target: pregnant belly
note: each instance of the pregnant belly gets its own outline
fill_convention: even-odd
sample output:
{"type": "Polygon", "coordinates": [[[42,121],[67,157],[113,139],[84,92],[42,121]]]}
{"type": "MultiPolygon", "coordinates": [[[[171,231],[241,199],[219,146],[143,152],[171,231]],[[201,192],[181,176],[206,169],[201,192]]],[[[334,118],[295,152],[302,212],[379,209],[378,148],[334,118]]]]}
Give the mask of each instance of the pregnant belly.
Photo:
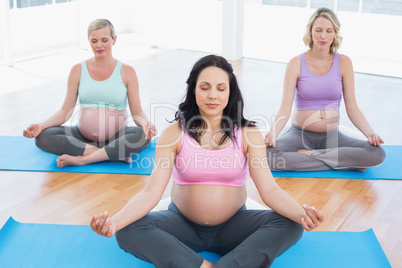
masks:
{"type": "Polygon", "coordinates": [[[172,200],[186,218],[198,224],[208,226],[212,226],[220,224],[224,222],[234,215],[242,206],[246,202],[247,195],[245,186],[243,187],[220,186],[210,185],[179,185],[173,184],[171,194],[172,200]]]}
{"type": "Polygon", "coordinates": [[[121,129],[126,125],[127,111],[113,110],[108,108],[100,107],[88,107],[81,110],[78,126],[80,131],[83,136],[89,140],[94,141],[106,141],[112,137],[121,129]]]}
{"type": "Polygon", "coordinates": [[[320,110],[316,111],[308,111],[296,110],[292,118],[292,123],[304,129],[315,132],[326,132],[336,128],[339,126],[339,112],[335,110],[321,111],[320,110]]]}

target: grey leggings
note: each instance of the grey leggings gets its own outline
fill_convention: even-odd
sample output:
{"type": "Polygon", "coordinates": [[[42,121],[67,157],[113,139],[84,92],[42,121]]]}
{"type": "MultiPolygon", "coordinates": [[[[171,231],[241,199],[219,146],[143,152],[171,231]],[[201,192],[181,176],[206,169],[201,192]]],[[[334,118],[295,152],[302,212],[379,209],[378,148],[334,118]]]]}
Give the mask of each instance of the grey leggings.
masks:
{"type": "Polygon", "coordinates": [[[175,204],[171,203],[168,210],[156,212],[151,212],[141,219],[122,229],[116,233],[116,238],[120,247],[127,252],[145,261],[153,263],[157,267],[173,267],[200,268],[204,258],[195,252],[208,251],[223,255],[213,266],[217,268],[242,267],[269,267],[275,258],[292,246],[302,237],[303,227],[299,224],[282,216],[271,210],[247,210],[244,205],[233,217],[218,226],[204,226],[196,224],[184,217],[175,204]]]}
{"type": "Polygon", "coordinates": [[[268,161],[271,169],[286,171],[317,171],[334,169],[353,168],[364,168],[376,166],[381,164],[385,158],[385,152],[383,148],[379,146],[372,146],[369,142],[349,137],[343,134],[336,129],[326,132],[315,132],[304,130],[297,126],[292,125],[290,129],[281,137],[276,140],[276,147],[266,147],[268,161]],[[311,150],[311,156],[296,152],[300,149],[311,150]]]}
{"type": "Polygon", "coordinates": [[[79,156],[83,155],[86,145],[89,144],[100,148],[104,148],[110,160],[117,159],[139,153],[147,147],[151,140],[145,140],[145,136],[142,127],[125,127],[118,132],[110,139],[104,142],[91,141],[82,136],[82,135],[79,131],[78,126],[68,127],[70,126],[58,126],[45,129],[41,133],[36,139],[36,146],[45,151],[58,155],[65,154],[79,156]]]}

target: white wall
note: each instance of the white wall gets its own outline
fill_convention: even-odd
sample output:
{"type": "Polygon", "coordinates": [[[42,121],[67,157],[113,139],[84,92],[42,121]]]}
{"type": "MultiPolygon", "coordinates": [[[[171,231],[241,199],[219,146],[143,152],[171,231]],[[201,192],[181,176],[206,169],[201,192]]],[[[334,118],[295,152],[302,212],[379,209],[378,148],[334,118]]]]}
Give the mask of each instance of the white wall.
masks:
{"type": "Polygon", "coordinates": [[[339,12],[339,18],[342,23],[342,31],[344,38],[341,52],[351,56],[356,71],[366,73],[371,73],[390,76],[402,77],[402,33],[401,29],[402,25],[402,16],[396,16],[376,14],[367,14],[344,12],[339,12]]]}
{"type": "Polygon", "coordinates": [[[36,56],[59,50],[64,47],[68,47],[77,46],[78,35],[77,34],[77,13],[76,2],[71,2],[62,4],[41,6],[28,8],[14,9],[10,10],[10,17],[13,57],[17,60],[36,56]]]}
{"type": "Polygon", "coordinates": [[[10,19],[12,38],[12,44],[13,56],[16,61],[40,56],[75,47],[89,48],[87,37],[87,28],[89,23],[93,20],[99,18],[106,18],[112,21],[118,33],[134,32],[138,21],[137,18],[139,14],[143,15],[142,19],[146,16],[146,12],[140,12],[148,8],[143,3],[149,1],[134,1],[116,0],[112,1],[102,0],[79,0],[77,1],[19,9],[15,8],[10,10],[10,19]]]}
{"type": "Polygon", "coordinates": [[[76,29],[79,36],[79,47],[89,49],[89,46],[87,36],[87,28],[90,22],[96,19],[102,18],[110,20],[114,26],[117,36],[121,33],[134,32],[135,30],[135,18],[140,13],[139,10],[143,10],[144,15],[148,12],[148,8],[147,1],[136,1],[116,0],[112,1],[108,0],[77,0],[77,6],[78,14],[77,18],[78,22],[78,30],[76,29]]]}
{"type": "Polygon", "coordinates": [[[110,1],[104,0],[78,0],[80,36],[80,47],[87,47],[86,34],[86,27],[93,19],[102,17],[111,20],[115,27],[117,33],[122,32],[136,34],[130,39],[132,42],[184,49],[215,52],[220,52],[221,46],[222,3],[214,1],[182,0],[151,0],[147,1],[141,0],[135,0],[131,1],[121,0],[110,1]]]}
{"type": "Polygon", "coordinates": [[[155,0],[155,37],[155,43],[161,46],[176,47],[183,49],[213,52],[220,53],[221,49],[222,21],[222,2],[209,1],[181,0],[174,0],[170,1],[162,0],[155,0]]]}
{"type": "MultiPolygon", "coordinates": [[[[344,38],[339,52],[348,55],[352,59],[355,71],[365,73],[370,73],[389,76],[402,77],[402,50],[399,46],[402,42],[402,35],[400,31],[402,24],[402,16],[395,16],[375,14],[365,14],[354,12],[345,12],[339,11],[338,16],[341,23],[341,34],[344,38]]],[[[302,40],[306,25],[309,18],[315,9],[261,5],[248,3],[245,8],[244,43],[244,56],[281,62],[287,62],[293,57],[307,50],[302,40]]]]}
{"type": "MultiPolygon", "coordinates": [[[[17,60],[44,54],[48,54],[58,50],[74,47],[89,48],[86,33],[89,22],[97,18],[106,18],[111,20],[115,27],[117,34],[126,33],[124,41],[128,42],[215,53],[222,53],[222,1],[210,0],[131,0],[79,0],[72,2],[43,6],[10,10],[13,56],[17,60]]],[[[400,46],[402,39],[400,32],[402,24],[402,16],[340,12],[338,16],[342,24],[341,32],[344,37],[344,41],[339,52],[351,57],[356,71],[398,77],[402,77],[402,50],[400,46]]],[[[260,5],[256,2],[246,1],[244,16],[244,56],[280,62],[286,62],[292,57],[306,50],[301,39],[308,19],[314,9],[291,7],[260,5]]]]}

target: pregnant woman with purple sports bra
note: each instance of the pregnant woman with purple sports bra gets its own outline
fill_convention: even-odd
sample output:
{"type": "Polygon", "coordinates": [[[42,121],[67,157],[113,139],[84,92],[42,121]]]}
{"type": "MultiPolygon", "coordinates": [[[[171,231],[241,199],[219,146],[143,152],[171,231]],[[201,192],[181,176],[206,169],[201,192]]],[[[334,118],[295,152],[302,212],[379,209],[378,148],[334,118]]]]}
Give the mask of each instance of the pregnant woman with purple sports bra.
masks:
{"type": "Polygon", "coordinates": [[[276,170],[299,171],[314,171],[336,169],[355,169],[363,172],[369,167],[376,166],[382,163],[385,157],[385,152],[380,146],[383,142],[382,138],[373,130],[358,107],[355,97],[354,72],[351,60],[347,56],[336,53],[343,38],[339,35],[340,24],[334,12],[326,8],[318,8],[308,22],[303,40],[310,49],[306,52],[291,59],[287,66],[284,82],[282,103],[265,141],[268,160],[271,168],[276,170]],[[367,137],[368,141],[361,140],[346,136],[339,131],[339,107],[343,96],[348,116],[352,123],[367,137]],[[277,138],[289,119],[294,99],[296,109],[291,118],[292,126],[282,137],[277,138]]]}
{"type": "Polygon", "coordinates": [[[324,218],[318,209],[306,205],[301,206],[277,185],[268,167],[263,137],[252,121],[246,120],[243,116],[243,99],[231,66],[223,57],[211,55],[199,60],[194,66],[187,80],[187,92],[185,100],[180,104],[174,123],[164,131],[158,141],[156,149],[154,169],[144,189],[132,198],[125,207],[112,217],[106,212],[93,217],[90,224],[93,230],[99,234],[108,237],[116,236],[119,246],[127,252],[158,267],[184,267],[188,268],[211,267],[269,267],[274,259],[296,243],[302,237],[303,229],[311,230],[320,225],[324,218]],[[247,197],[246,184],[248,171],[264,203],[273,210],[248,210],[244,205],[247,197]],[[150,212],[159,202],[172,176],[173,183],[171,194],[172,201],[167,211],[150,212]],[[213,264],[196,252],[207,251],[221,254],[222,258],[213,264]]]}
{"type": "Polygon", "coordinates": [[[83,165],[108,160],[119,160],[131,163],[130,155],[138,153],[147,147],[151,139],[156,133],[156,127],[148,121],[146,116],[143,112],[140,101],[138,81],[135,70],[131,67],[113,58],[112,49],[117,37],[113,25],[107,19],[99,19],[92,22],[88,28],[88,37],[94,57],[73,66],[68,79],[67,92],[63,106],[53,116],[41,123],[29,126],[22,134],[28,138],[36,138],[36,145],[43,150],[55,154],[61,155],[57,160],[57,166],[61,168],[70,165],[83,165]],[[80,106],[78,126],[61,126],[72,117],[78,97],[80,106]],[[136,126],[126,126],[130,120],[134,120],[136,126]],[[129,105],[130,113],[126,112],[129,105]]]}

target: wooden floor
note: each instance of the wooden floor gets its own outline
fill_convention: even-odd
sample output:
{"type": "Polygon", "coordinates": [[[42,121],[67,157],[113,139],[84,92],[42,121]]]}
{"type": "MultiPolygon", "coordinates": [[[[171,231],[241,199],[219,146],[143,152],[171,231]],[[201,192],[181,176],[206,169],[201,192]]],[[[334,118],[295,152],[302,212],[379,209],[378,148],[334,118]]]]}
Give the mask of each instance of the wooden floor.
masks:
{"type": "MultiPolygon", "coordinates": [[[[11,216],[18,221],[23,222],[73,224],[88,224],[92,215],[106,210],[113,214],[119,210],[127,201],[145,185],[149,176],[28,172],[0,171],[0,227],[11,216]]],[[[316,205],[325,215],[326,221],[317,229],[323,231],[363,231],[372,227],[393,267],[402,267],[402,181],[382,180],[325,179],[307,178],[276,178],[278,184],[301,204],[316,205]]],[[[17,63],[14,69],[0,68],[0,135],[21,135],[23,129],[31,123],[40,121],[51,115],[62,103],[66,87],[66,77],[72,65],[91,56],[87,51],[74,50],[48,57],[17,63]]],[[[169,124],[166,120],[171,120],[177,105],[183,96],[186,78],[193,63],[206,53],[175,50],[151,49],[126,43],[115,47],[115,56],[134,67],[137,71],[140,81],[142,103],[146,113],[151,116],[160,132],[169,124]]],[[[251,59],[243,59],[232,63],[242,88],[246,104],[246,117],[259,121],[261,130],[267,132],[272,117],[280,105],[281,89],[285,64],[251,59]]],[[[402,101],[402,79],[356,74],[357,93],[359,105],[373,127],[378,131],[388,144],[402,145],[400,138],[402,131],[400,101],[402,101]]],[[[250,181],[247,185],[250,198],[260,201],[258,193],[250,181]]],[[[351,126],[342,108],[343,124],[351,126]]],[[[168,189],[163,197],[169,197],[168,189]]]]}

